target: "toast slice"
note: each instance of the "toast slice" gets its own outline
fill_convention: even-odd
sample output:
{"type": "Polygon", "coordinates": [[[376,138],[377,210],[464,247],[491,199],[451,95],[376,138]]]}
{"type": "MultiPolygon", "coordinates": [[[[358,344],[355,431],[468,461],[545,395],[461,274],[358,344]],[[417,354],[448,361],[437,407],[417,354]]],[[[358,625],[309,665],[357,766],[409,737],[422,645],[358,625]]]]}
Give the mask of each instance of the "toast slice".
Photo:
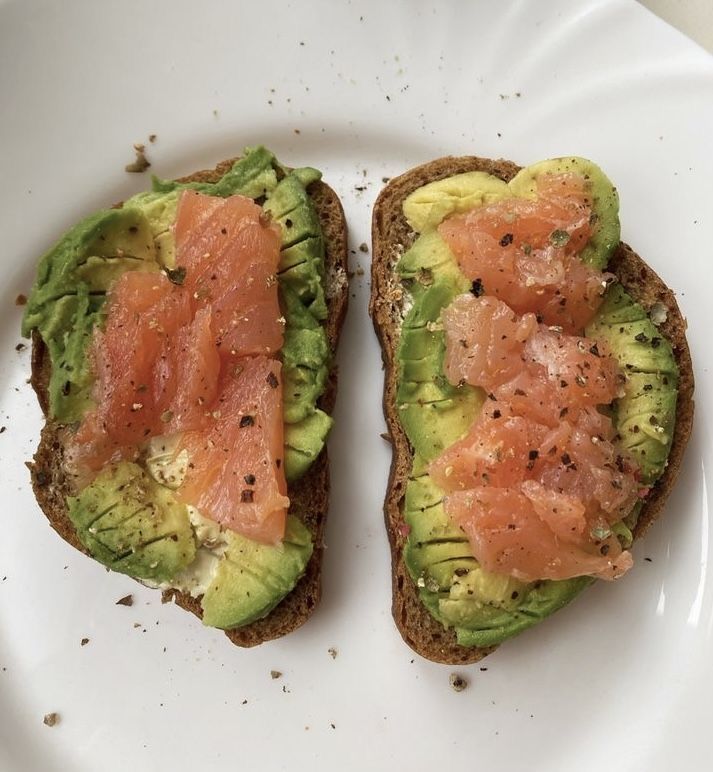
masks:
{"type": "MultiPolygon", "coordinates": [[[[392,611],[395,622],[405,642],[420,655],[436,662],[451,664],[465,664],[477,662],[497,647],[471,648],[457,644],[454,631],[446,629],[432,617],[419,599],[418,591],[406,569],[402,556],[407,531],[403,514],[405,490],[412,467],[413,451],[399,420],[396,402],[398,370],[397,355],[404,295],[395,267],[402,253],[412,245],[416,237],[403,215],[402,203],[409,194],[427,183],[465,172],[482,171],[509,182],[521,168],[510,161],[467,156],[441,158],[417,167],[390,181],[378,197],[373,210],[372,231],[372,259],[370,313],[381,345],[385,374],[383,402],[384,412],[393,450],[392,463],[384,508],[385,522],[392,554],[392,611]]],[[[680,372],[677,414],[674,436],[667,467],[647,497],[634,532],[635,539],[642,536],[658,515],[677,478],[692,425],[694,407],[693,398],[694,379],[690,355],[685,336],[686,323],[679,309],[673,292],[649,266],[626,244],[621,242],[608,266],[628,293],[649,312],[655,304],[662,304],[667,310],[667,318],[658,328],[671,343],[680,372]]]]}
{"type": "MultiPolygon", "coordinates": [[[[289,487],[290,513],[298,516],[313,535],[314,550],[304,574],[295,587],[267,616],[240,628],[224,631],[235,645],[250,647],[287,634],[304,624],[319,602],[321,594],[321,567],[323,551],[323,536],[329,504],[329,464],[326,446],[304,476],[289,487]]],[[[319,181],[309,186],[308,191],[318,214],[325,243],[326,295],[328,316],[324,324],[331,353],[335,354],[347,306],[348,294],[347,273],[348,267],[347,228],[341,203],[335,192],[325,182],[319,181]]],[[[35,496],[50,524],[64,540],[87,555],[67,514],[66,497],[73,494],[70,479],[65,473],[64,450],[67,429],[49,419],[43,428],[39,446],[29,467],[35,496]]],[[[35,329],[32,336],[31,382],[45,416],[48,412],[48,384],[50,372],[50,358],[41,337],[35,329]]],[[[216,182],[229,170],[237,159],[229,159],[218,164],[215,169],[199,171],[178,182],[216,182]]],[[[176,589],[163,592],[163,602],[174,600],[179,606],[201,617],[200,600],[176,589]]],[[[336,399],[337,373],[333,358],[326,389],[316,406],[331,414],[336,399]]]]}

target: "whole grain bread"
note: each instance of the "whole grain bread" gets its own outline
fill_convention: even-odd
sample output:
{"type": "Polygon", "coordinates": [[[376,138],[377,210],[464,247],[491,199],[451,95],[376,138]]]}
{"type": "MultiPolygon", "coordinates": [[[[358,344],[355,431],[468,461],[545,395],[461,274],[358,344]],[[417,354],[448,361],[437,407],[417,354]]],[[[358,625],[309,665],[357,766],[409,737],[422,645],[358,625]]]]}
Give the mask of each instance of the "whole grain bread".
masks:
{"type": "MultiPolygon", "coordinates": [[[[268,616],[238,629],[226,631],[226,635],[236,645],[250,647],[287,634],[304,624],[321,598],[321,568],[323,552],[323,536],[329,504],[329,464],[326,446],[306,474],[298,481],[288,486],[291,513],[299,517],[309,529],[313,538],[314,550],[305,572],[292,592],[282,600],[268,616]]],[[[335,192],[325,182],[319,181],[309,185],[308,191],[318,214],[325,242],[326,295],[328,312],[325,328],[332,355],[332,363],[326,389],[317,406],[328,413],[332,412],[336,398],[337,374],[334,357],[347,307],[348,295],[348,269],[347,228],[341,203],[335,192]]],[[[88,554],[78,538],[67,512],[66,497],[73,494],[71,478],[65,473],[64,455],[65,441],[69,428],[47,419],[33,463],[29,464],[35,496],[51,525],[63,539],[79,550],[88,554]]],[[[32,340],[31,382],[45,416],[48,411],[48,383],[51,365],[47,350],[39,334],[34,330],[32,340]]],[[[197,172],[178,181],[214,182],[221,178],[232,166],[236,159],[222,161],[214,169],[197,172]]],[[[201,617],[200,599],[183,592],[168,590],[163,593],[164,601],[174,600],[179,606],[201,617]]]]}
{"type": "MultiPolygon", "coordinates": [[[[417,167],[390,181],[380,194],[374,206],[372,224],[372,255],[370,312],[381,346],[385,372],[383,404],[388,431],[392,441],[393,455],[384,511],[392,558],[392,611],[395,622],[405,642],[421,656],[439,663],[462,664],[477,662],[497,647],[471,648],[458,645],[454,631],[446,629],[430,615],[419,599],[418,592],[405,567],[402,554],[407,532],[403,514],[405,490],[412,467],[413,450],[399,421],[396,400],[398,371],[397,352],[402,316],[403,290],[395,270],[396,263],[417,237],[406,221],[402,211],[402,203],[409,194],[426,183],[468,171],[483,171],[509,182],[521,168],[508,160],[493,160],[468,156],[441,158],[417,167]]],[[[693,395],[694,380],[690,355],[685,336],[686,323],[680,312],[674,294],[659,277],[628,245],[621,243],[608,266],[627,291],[648,311],[658,302],[667,310],[667,318],[658,327],[671,343],[680,371],[680,378],[676,425],[668,466],[645,500],[635,531],[635,538],[642,536],[659,513],[676,479],[691,430],[694,410],[693,395]]]]}

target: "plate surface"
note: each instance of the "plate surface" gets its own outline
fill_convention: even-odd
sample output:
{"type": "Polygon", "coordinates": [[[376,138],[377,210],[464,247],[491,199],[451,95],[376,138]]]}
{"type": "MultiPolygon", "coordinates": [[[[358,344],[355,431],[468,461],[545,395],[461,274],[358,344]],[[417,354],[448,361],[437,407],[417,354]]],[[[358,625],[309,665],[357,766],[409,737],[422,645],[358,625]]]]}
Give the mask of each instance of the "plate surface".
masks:
{"type": "Polygon", "coordinates": [[[0,310],[0,528],[0,767],[4,770],[165,770],[242,768],[331,770],[487,768],[559,771],[703,769],[708,758],[713,582],[708,570],[711,449],[713,230],[713,59],[633,2],[623,0],[477,3],[373,2],[253,3],[168,1],[0,3],[0,222],[3,286],[0,310]],[[668,502],[666,516],[635,549],[637,568],[615,586],[600,584],[571,606],[477,665],[460,670],[471,684],[459,694],[449,687],[450,668],[422,661],[403,644],[391,621],[388,552],[380,511],[390,457],[380,410],[382,379],[378,346],[366,313],[368,284],[370,208],[385,178],[446,153],[505,157],[523,163],[574,152],[597,160],[620,188],[624,236],[676,290],[686,315],[697,380],[697,422],[679,484],[668,502]],[[123,576],[110,574],[60,541],[37,510],[25,466],[36,443],[41,415],[28,385],[29,351],[16,351],[20,313],[14,298],[31,287],[36,258],[64,228],[95,208],[123,199],[149,184],[146,176],[125,174],[134,142],[144,142],[158,135],[147,151],[155,173],[169,178],[213,165],[251,143],[265,143],[287,163],[316,165],[342,197],[350,224],[354,279],[340,355],[340,392],[331,447],[334,487],[324,566],[324,598],[311,622],[292,636],[246,651],[123,576]],[[50,729],[41,720],[55,710],[62,720],[50,729]],[[132,608],[114,605],[127,592],[135,597],[132,608]]]}

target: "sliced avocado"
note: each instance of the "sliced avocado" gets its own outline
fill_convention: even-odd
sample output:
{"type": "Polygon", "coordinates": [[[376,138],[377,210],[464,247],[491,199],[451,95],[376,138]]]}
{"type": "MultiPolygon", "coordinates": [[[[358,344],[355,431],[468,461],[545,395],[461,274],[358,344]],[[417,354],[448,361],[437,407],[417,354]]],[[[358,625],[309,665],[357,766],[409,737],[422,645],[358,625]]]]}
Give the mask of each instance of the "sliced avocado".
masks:
{"type": "Polygon", "coordinates": [[[79,420],[91,402],[91,377],[86,351],[95,324],[102,319],[101,311],[109,285],[129,267],[135,270],[157,271],[156,253],[147,220],[140,211],[116,209],[102,211],[90,216],[72,228],[41,260],[37,278],[29,298],[23,320],[22,331],[25,336],[33,329],[37,329],[48,348],[52,365],[48,391],[50,416],[61,422],[68,423],[79,420]]]}
{"type": "Polygon", "coordinates": [[[404,253],[399,260],[396,269],[402,279],[411,279],[416,280],[426,288],[432,282],[434,271],[442,278],[446,274],[451,275],[455,281],[463,281],[465,290],[470,286],[461,275],[454,257],[449,247],[437,231],[433,230],[426,233],[422,233],[404,253]]]}
{"type": "Polygon", "coordinates": [[[431,460],[465,433],[474,419],[482,403],[482,392],[467,385],[458,387],[451,385],[443,374],[443,358],[445,351],[445,337],[440,320],[441,312],[459,294],[467,290],[470,285],[459,272],[452,254],[438,234],[430,233],[419,237],[410,250],[404,253],[396,269],[406,278],[420,277],[412,285],[413,305],[404,320],[397,352],[399,367],[399,378],[396,396],[400,420],[415,451],[425,460],[431,460]],[[425,284],[423,270],[428,272],[425,284]]]}
{"type": "Polygon", "coordinates": [[[148,222],[156,252],[156,260],[162,267],[175,268],[175,241],[173,233],[173,225],[175,221],[180,189],[176,189],[168,192],[148,191],[137,194],[126,201],[122,209],[134,209],[141,212],[148,222]]]}
{"type": "Polygon", "coordinates": [[[265,211],[270,213],[275,220],[280,223],[283,233],[283,247],[289,247],[300,241],[310,237],[316,237],[321,235],[321,228],[316,211],[306,190],[305,180],[315,181],[322,177],[320,173],[313,169],[300,169],[292,172],[279,182],[264,205],[265,211]]]}
{"type": "Polygon", "coordinates": [[[285,475],[288,483],[298,479],[306,472],[322,450],[333,422],[333,418],[318,409],[298,423],[285,425],[285,444],[284,465],[285,475]]]}
{"type": "Polygon", "coordinates": [[[196,546],[186,507],[177,501],[171,491],[153,481],[143,469],[134,463],[121,462],[104,468],[94,481],[76,496],[67,498],[68,512],[80,540],[95,559],[112,569],[136,578],[160,582],[169,581],[195,558],[196,546]]]}
{"type": "Polygon", "coordinates": [[[85,283],[90,294],[105,293],[114,281],[127,271],[159,272],[160,268],[159,264],[153,260],[144,260],[138,257],[125,255],[117,256],[107,256],[91,255],[77,270],[77,277],[85,283]]]}
{"type": "Polygon", "coordinates": [[[85,286],[79,286],[76,295],[64,295],[53,306],[53,313],[47,320],[43,335],[53,365],[48,387],[50,414],[61,421],[68,422],[77,421],[92,404],[91,392],[93,381],[87,349],[92,337],[95,324],[103,317],[102,311],[96,309],[97,299],[89,295],[85,286]]]}
{"type": "Polygon", "coordinates": [[[314,318],[321,321],[327,318],[328,314],[324,289],[324,282],[320,272],[323,265],[323,259],[314,259],[294,266],[278,274],[280,286],[292,288],[299,296],[301,301],[314,318]]]}
{"type": "Polygon", "coordinates": [[[477,390],[471,389],[455,397],[438,402],[420,404],[416,403],[402,405],[399,410],[400,419],[415,451],[425,459],[432,460],[466,433],[478,414],[482,401],[477,390]]]}
{"type": "Polygon", "coordinates": [[[601,269],[605,267],[620,241],[619,202],[617,190],[601,169],[594,163],[584,158],[570,156],[543,161],[524,168],[510,181],[509,186],[513,194],[520,197],[536,197],[537,180],[540,175],[547,174],[575,173],[584,177],[590,198],[592,234],[587,244],[580,254],[581,259],[586,263],[601,269]]]}
{"type": "Polygon", "coordinates": [[[250,623],[267,615],[294,587],[304,571],[313,551],[313,546],[310,532],[296,517],[288,515],[285,538],[280,545],[265,545],[232,532],[226,532],[227,547],[217,566],[215,574],[201,601],[204,624],[223,629],[231,629],[250,623]]]}
{"type": "Polygon", "coordinates": [[[279,182],[269,195],[269,199],[265,206],[265,210],[270,212],[274,218],[279,219],[289,214],[310,201],[306,189],[308,185],[321,179],[321,173],[316,169],[306,167],[293,170],[279,182]]]}
{"type": "Polygon", "coordinates": [[[609,287],[602,307],[585,332],[588,336],[605,341],[613,354],[618,360],[625,375],[624,395],[614,402],[614,418],[623,449],[637,461],[641,471],[641,480],[644,485],[652,484],[662,473],[665,467],[673,438],[678,390],[678,369],[670,343],[659,332],[641,305],[636,303],[619,284],[609,287]]]}
{"type": "Polygon", "coordinates": [[[284,315],[287,321],[282,352],[283,366],[283,411],[284,419],[287,424],[296,424],[311,415],[314,411],[317,398],[323,393],[328,376],[330,356],[329,348],[324,327],[318,323],[302,303],[297,294],[289,286],[280,284],[280,293],[284,315]]]}
{"type": "MultiPolygon", "coordinates": [[[[55,301],[64,296],[76,293],[78,282],[78,272],[91,257],[110,258],[130,256],[139,261],[155,262],[155,252],[149,236],[148,224],[140,212],[121,209],[111,209],[98,212],[86,218],[72,228],[41,258],[36,281],[30,294],[23,318],[22,335],[29,335],[33,328],[38,328],[41,333],[55,301]]],[[[101,274],[97,282],[100,291],[106,291],[107,283],[101,280],[101,274]]]]}
{"type": "Polygon", "coordinates": [[[192,189],[211,195],[224,197],[237,194],[256,199],[270,194],[277,184],[276,160],[273,154],[263,146],[245,148],[242,155],[221,179],[214,183],[198,182],[183,182],[172,180],[163,180],[156,177],[152,178],[152,192],[161,194],[170,193],[184,189],[192,189]]]}
{"type": "Polygon", "coordinates": [[[496,645],[506,639],[514,636],[533,626],[568,603],[595,580],[590,577],[578,577],[570,580],[556,582],[552,581],[537,583],[527,592],[526,599],[516,610],[508,611],[506,616],[494,609],[495,613],[475,613],[479,617],[477,625],[467,623],[455,627],[457,641],[460,645],[482,647],[496,645]]]}
{"type": "Polygon", "coordinates": [[[286,247],[281,250],[278,270],[282,272],[301,264],[314,261],[318,261],[318,265],[316,266],[319,270],[323,270],[324,246],[323,238],[320,236],[309,237],[289,247],[286,247]]]}
{"type": "Polygon", "coordinates": [[[464,212],[475,207],[489,204],[511,195],[507,183],[487,173],[476,171],[456,175],[426,184],[413,192],[403,202],[403,212],[411,228],[420,234],[436,228],[448,216],[455,213],[464,212]]]}

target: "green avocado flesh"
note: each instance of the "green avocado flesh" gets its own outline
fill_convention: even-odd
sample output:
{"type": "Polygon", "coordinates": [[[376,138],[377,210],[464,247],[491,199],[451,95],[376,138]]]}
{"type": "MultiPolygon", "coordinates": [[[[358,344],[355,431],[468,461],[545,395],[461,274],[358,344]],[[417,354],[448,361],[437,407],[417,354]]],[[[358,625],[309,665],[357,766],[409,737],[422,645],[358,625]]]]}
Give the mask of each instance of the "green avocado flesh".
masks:
{"type": "MultiPolygon", "coordinates": [[[[278,277],[280,303],[286,326],[282,352],[285,437],[284,470],[289,483],[306,473],[324,447],[333,419],[316,406],[327,382],[331,355],[323,323],[328,314],[324,286],[325,246],[319,219],[306,188],[322,176],[315,168],[287,169],[264,147],[247,148],[239,161],[216,183],[181,183],[153,178],[152,189],[129,198],[120,209],[98,211],[72,228],[42,258],[21,326],[24,336],[36,329],[47,346],[52,365],[49,387],[49,416],[61,423],[76,424],[91,405],[93,381],[87,354],[95,326],[103,324],[105,295],[114,280],[127,270],[158,271],[175,267],[175,247],[172,229],[181,190],[188,188],[216,196],[240,194],[255,198],[281,227],[282,239],[278,277]]],[[[186,577],[191,577],[190,591],[202,585],[205,573],[218,559],[199,540],[183,505],[176,503],[172,494],[135,464],[109,467],[76,497],[68,500],[71,516],[83,545],[104,565],[147,581],[184,586],[186,577]]],[[[294,586],[312,552],[310,532],[294,517],[288,517],[287,537],[282,547],[268,547],[218,528],[228,546],[220,557],[215,581],[208,587],[203,603],[208,624],[223,627],[243,625],[269,612],[294,586]]]]}
{"type": "Polygon", "coordinates": [[[233,532],[226,532],[227,545],[218,563],[212,580],[204,594],[201,602],[204,624],[223,629],[236,628],[250,623],[267,615],[294,587],[304,571],[313,551],[311,534],[298,518],[290,515],[287,520],[285,538],[279,545],[267,545],[259,543],[233,532]]]}
{"type": "Polygon", "coordinates": [[[97,478],[75,497],[68,497],[68,514],[82,543],[96,559],[113,570],[141,579],[159,582],[167,581],[191,563],[196,553],[196,544],[185,504],[178,503],[170,490],[157,483],[136,463],[123,462],[104,468],[97,478]]]}
{"type": "MultiPolygon", "coordinates": [[[[441,311],[459,294],[470,291],[470,285],[435,228],[446,216],[509,197],[534,195],[538,174],[571,171],[583,174],[590,184],[594,234],[581,255],[585,261],[602,269],[619,243],[618,195],[608,179],[595,165],[585,159],[565,158],[542,162],[521,170],[509,184],[481,172],[466,173],[425,185],[404,200],[404,215],[420,236],[398,261],[397,270],[411,302],[403,321],[397,354],[398,362],[397,404],[399,417],[415,454],[404,502],[404,518],[410,530],[403,550],[403,560],[429,613],[445,627],[454,629],[459,645],[481,647],[495,645],[527,629],[565,605],[594,580],[589,577],[525,583],[503,575],[487,572],[478,565],[463,531],[448,519],[443,508],[444,492],[427,476],[427,464],[467,432],[480,410],[485,396],[479,388],[450,385],[443,373],[445,338],[440,320],[441,311]]],[[[626,373],[625,395],[614,403],[614,419],[625,449],[634,456],[641,468],[643,484],[652,484],[663,471],[673,437],[678,374],[670,344],[660,336],[646,313],[619,285],[612,285],[598,314],[585,333],[606,341],[626,373]]],[[[624,521],[612,527],[624,546],[629,547],[640,505],[624,521]]]]}

